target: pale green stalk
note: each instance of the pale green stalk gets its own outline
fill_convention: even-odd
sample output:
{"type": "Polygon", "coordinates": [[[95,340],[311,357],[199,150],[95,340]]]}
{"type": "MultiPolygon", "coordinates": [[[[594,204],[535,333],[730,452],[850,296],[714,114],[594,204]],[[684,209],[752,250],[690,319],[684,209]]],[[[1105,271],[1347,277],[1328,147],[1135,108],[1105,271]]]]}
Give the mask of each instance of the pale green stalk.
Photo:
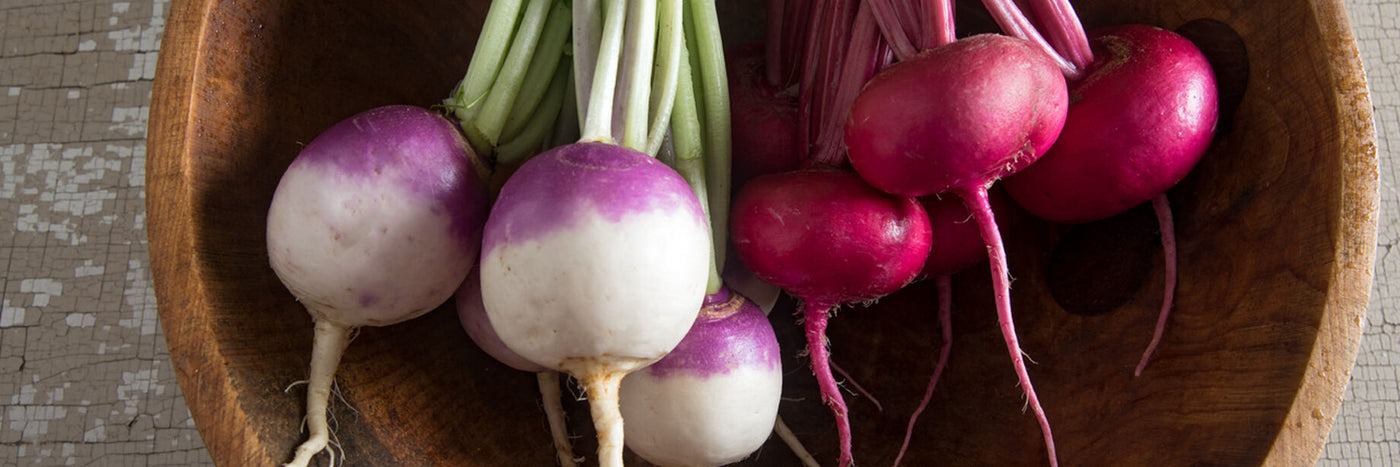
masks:
{"type": "Polygon", "coordinates": [[[536,151],[552,131],[556,119],[561,115],[560,111],[570,84],[568,65],[558,66],[544,96],[528,122],[514,139],[505,142],[497,147],[497,160],[501,163],[514,163],[524,159],[536,151]]]}
{"type": "Polygon", "coordinates": [[[653,155],[657,154],[666,135],[666,129],[670,123],[680,75],[682,54],[684,43],[684,10],[682,0],[661,0],[658,13],[659,53],[656,58],[653,87],[661,92],[652,94],[652,119],[648,132],[646,152],[653,155]]]}
{"type": "Polygon", "coordinates": [[[572,20],[572,15],[566,1],[554,0],[553,5],[545,22],[538,45],[509,116],[499,139],[503,141],[513,140],[529,120],[551,83],[556,70],[561,65],[567,66],[567,62],[560,59],[568,42],[572,20]]]}
{"type": "Polygon", "coordinates": [[[597,62],[594,68],[593,79],[588,101],[581,141],[614,143],[611,133],[612,110],[621,53],[626,9],[626,0],[605,0],[603,32],[599,45],[597,62]]]}
{"type": "MultiPolygon", "coordinates": [[[[683,46],[680,51],[678,82],[671,126],[671,132],[675,155],[674,169],[690,184],[699,199],[713,234],[715,223],[710,206],[706,178],[705,156],[706,152],[705,141],[693,85],[688,52],[683,46]]],[[[718,292],[722,282],[719,273],[719,263],[716,259],[717,252],[712,240],[709,282],[707,284],[707,295],[718,292]]]]}
{"type": "Polygon", "coordinates": [[[500,142],[501,132],[517,97],[540,38],[540,33],[550,9],[551,0],[529,0],[524,13],[517,28],[513,43],[476,119],[472,124],[492,147],[500,142]]]}
{"type": "Polygon", "coordinates": [[[522,0],[493,0],[489,9],[465,76],[454,93],[444,104],[453,111],[459,121],[465,123],[473,119],[479,105],[495,81],[505,56],[519,18],[522,0]]]}
{"type": "Polygon", "coordinates": [[[729,206],[731,162],[731,139],[728,85],[723,54],[723,45],[714,0],[689,0],[695,28],[695,48],[700,64],[699,72],[704,108],[707,176],[706,181],[708,188],[714,234],[715,253],[719,269],[723,267],[727,243],[727,226],[729,206]]]}
{"type": "Polygon", "coordinates": [[[631,0],[634,7],[628,18],[628,46],[630,54],[623,58],[630,61],[630,73],[624,110],[623,135],[622,145],[644,153],[647,149],[648,129],[648,115],[652,82],[652,71],[654,66],[657,29],[657,0],[631,0]]]}

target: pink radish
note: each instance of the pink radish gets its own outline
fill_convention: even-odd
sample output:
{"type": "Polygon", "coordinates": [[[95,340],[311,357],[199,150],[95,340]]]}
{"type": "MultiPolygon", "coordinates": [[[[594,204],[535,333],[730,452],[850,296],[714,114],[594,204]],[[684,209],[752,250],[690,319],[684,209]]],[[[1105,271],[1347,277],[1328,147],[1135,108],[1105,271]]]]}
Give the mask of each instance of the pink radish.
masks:
{"type": "Polygon", "coordinates": [[[845,129],[845,141],[852,166],[870,184],[886,192],[907,196],[952,192],[967,202],[977,223],[991,263],[998,317],[1012,363],[1030,406],[1040,424],[1052,466],[1057,463],[1050,426],[1027,373],[1012,319],[1005,251],[988,201],[987,188],[994,182],[1035,161],[1053,143],[1064,122],[1067,103],[1066,85],[1054,60],[1027,41],[999,35],[977,35],[926,51],[909,59],[895,63],[872,78],[851,106],[845,129]]]}
{"type": "Polygon", "coordinates": [[[1109,218],[1150,200],[1158,215],[1166,261],[1164,297],[1155,332],[1134,373],[1140,376],[1162,336],[1173,299],[1176,278],[1175,243],[1170,210],[1164,192],[1182,179],[1200,160],[1212,140],[1218,116],[1217,86],[1208,59],[1188,40],[1170,31],[1145,25],[1128,25],[1097,30],[1090,37],[1092,60],[1084,69],[1084,79],[1070,84],[1071,102],[1065,127],[1059,139],[1035,165],[1006,180],[1006,188],[1019,204],[1038,217],[1060,223],[1077,223],[1109,218]]]}
{"type": "Polygon", "coordinates": [[[835,415],[841,446],[841,465],[851,465],[850,434],[847,410],[829,366],[825,335],[829,311],[839,304],[870,301],[900,289],[916,277],[930,248],[928,219],[920,205],[912,198],[893,196],[874,190],[853,173],[829,169],[810,169],[756,178],[740,190],[733,203],[731,229],[734,247],[740,257],[759,277],[801,298],[809,354],[823,397],[835,415]]]}
{"type": "Polygon", "coordinates": [[[273,196],[267,220],[267,247],[271,267],[315,321],[315,336],[308,387],[306,423],[310,434],[288,465],[302,466],[327,447],[329,440],[326,411],[333,378],[341,357],[355,330],[362,326],[385,326],[417,317],[444,303],[466,276],[476,256],[487,206],[486,181],[481,164],[453,123],[425,109],[408,106],[387,106],[365,111],[330,127],[305,146],[286,170],[273,196]]]}
{"type": "Polygon", "coordinates": [[[697,320],[685,337],[667,356],[653,364],[624,378],[621,388],[621,410],[625,421],[627,446],[643,458],[658,465],[719,466],[739,461],[752,454],[767,440],[775,425],[782,388],[781,353],[772,327],[761,310],[746,298],[723,289],[708,296],[697,320]]]}

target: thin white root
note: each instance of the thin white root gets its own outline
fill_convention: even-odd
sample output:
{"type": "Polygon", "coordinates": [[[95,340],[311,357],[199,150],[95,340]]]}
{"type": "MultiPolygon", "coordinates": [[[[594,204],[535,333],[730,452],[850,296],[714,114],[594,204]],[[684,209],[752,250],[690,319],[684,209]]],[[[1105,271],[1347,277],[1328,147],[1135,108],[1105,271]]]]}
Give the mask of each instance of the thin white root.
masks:
{"type": "Polygon", "coordinates": [[[807,467],[821,467],[815,459],[785,423],[779,415],[775,422],[774,431],[803,463],[807,467]]]}
{"type": "Polygon", "coordinates": [[[315,325],[314,339],[307,398],[307,411],[304,421],[309,429],[309,438],[296,449],[294,459],[285,465],[289,467],[304,467],[308,465],[312,457],[326,449],[330,441],[330,435],[327,422],[328,404],[335,372],[341,358],[350,341],[352,329],[320,320],[315,325]]]}
{"type": "Polygon", "coordinates": [[[620,382],[626,373],[622,371],[598,372],[582,377],[581,381],[587,394],[598,440],[598,460],[600,467],[623,467],[624,428],[619,406],[619,394],[620,382]]]}
{"type": "Polygon", "coordinates": [[[545,371],[536,373],[544,409],[549,425],[556,451],[557,460],[562,467],[575,467],[581,459],[574,456],[565,421],[565,415],[561,401],[562,394],[559,388],[559,373],[555,371],[545,371]]]}

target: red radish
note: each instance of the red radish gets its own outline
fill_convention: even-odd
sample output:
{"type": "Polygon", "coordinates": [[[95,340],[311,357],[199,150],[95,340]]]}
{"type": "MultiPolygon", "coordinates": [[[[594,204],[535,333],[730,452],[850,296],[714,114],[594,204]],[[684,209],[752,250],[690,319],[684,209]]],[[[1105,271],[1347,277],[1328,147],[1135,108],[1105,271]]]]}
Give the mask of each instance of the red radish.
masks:
{"type": "Polygon", "coordinates": [[[496,360],[514,369],[536,374],[544,409],[555,447],[557,460],[562,467],[572,467],[576,465],[562,407],[559,376],[558,372],[534,363],[514,352],[504,343],[491,325],[482,300],[479,269],[474,268],[455,293],[454,300],[459,320],[467,334],[476,345],[496,360]]]}
{"type": "Polygon", "coordinates": [[[851,164],[864,179],[885,192],[908,196],[953,192],[967,203],[977,223],[991,263],[998,317],[1012,363],[1030,406],[1040,424],[1052,466],[1057,463],[1051,429],[1027,373],[1012,319],[1005,251],[989,204],[987,190],[992,183],[1035,161],[1052,144],[1064,123],[1067,94],[1065,82],[1052,58],[1025,40],[997,35],[977,35],[926,51],[890,66],[870,80],[851,106],[845,129],[845,141],[851,164]]]}
{"type": "Polygon", "coordinates": [[[1218,116],[1218,99],[1214,74],[1205,56],[1188,40],[1170,31],[1146,25],[1129,25],[1096,30],[1090,37],[1094,60],[1084,69],[1085,77],[1070,86],[1071,102],[1065,127],[1057,141],[1038,163],[1006,180],[1007,190],[1022,207],[1039,217],[1060,223],[1077,223],[1109,218],[1150,200],[1157,211],[1162,230],[1167,269],[1163,303],[1154,336],[1134,373],[1140,375],[1161,337],[1172,302],[1176,272],[1175,243],[1165,191],[1180,181],[1197,164],[1212,140],[1218,116]]]}
{"type": "Polygon", "coordinates": [[[698,318],[685,337],[667,356],[653,364],[624,378],[621,388],[621,410],[625,420],[627,446],[643,458],[658,465],[718,466],[743,460],[761,447],[774,429],[782,390],[781,355],[773,328],[761,310],[743,296],[721,288],[719,292],[708,296],[698,318]]]}
{"type": "Polygon", "coordinates": [[[870,301],[900,289],[917,276],[930,249],[928,217],[915,199],[888,195],[872,188],[853,173],[831,169],[812,169],[758,177],[741,189],[733,202],[731,231],[734,247],[739,256],[759,277],[801,298],[809,354],[823,397],[835,415],[842,452],[840,464],[851,465],[849,421],[845,404],[830,370],[825,338],[829,310],[840,304],[870,301]]]}
{"type": "Polygon", "coordinates": [[[355,330],[362,326],[385,326],[420,316],[445,302],[468,273],[480,246],[482,226],[486,218],[487,201],[485,171],[454,123],[426,109],[409,106],[386,106],[362,112],[327,129],[303,148],[282,176],[269,208],[266,233],[269,263],[279,278],[314,318],[315,336],[308,387],[306,423],[310,433],[288,465],[305,465],[328,445],[327,404],[336,367],[355,330]]]}

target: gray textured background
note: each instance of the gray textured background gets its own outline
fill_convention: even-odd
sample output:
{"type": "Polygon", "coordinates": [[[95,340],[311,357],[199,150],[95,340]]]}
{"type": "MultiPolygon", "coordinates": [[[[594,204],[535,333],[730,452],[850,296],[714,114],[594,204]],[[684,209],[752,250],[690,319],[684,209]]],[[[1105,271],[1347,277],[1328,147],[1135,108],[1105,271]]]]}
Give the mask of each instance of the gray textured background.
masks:
{"type": "MultiPolygon", "coordinates": [[[[154,69],[168,2],[161,0],[0,0],[0,234],[0,430],[0,462],[4,465],[204,465],[211,464],[181,396],[158,323],[145,243],[144,141],[154,69]]],[[[1379,135],[1382,185],[1382,214],[1375,285],[1359,360],[1320,465],[1400,465],[1400,297],[1400,281],[1388,280],[1400,271],[1400,255],[1389,254],[1397,239],[1396,159],[1389,143],[1400,135],[1400,0],[1347,0],[1347,5],[1370,79],[1379,135]]]]}

